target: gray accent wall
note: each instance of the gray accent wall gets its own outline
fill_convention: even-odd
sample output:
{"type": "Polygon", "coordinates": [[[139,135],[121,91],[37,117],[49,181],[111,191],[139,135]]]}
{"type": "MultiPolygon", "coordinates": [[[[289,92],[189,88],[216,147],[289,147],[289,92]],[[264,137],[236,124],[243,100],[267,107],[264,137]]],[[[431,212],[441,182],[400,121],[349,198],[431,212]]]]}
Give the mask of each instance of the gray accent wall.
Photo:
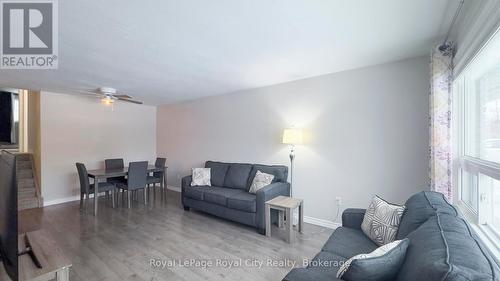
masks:
{"type": "Polygon", "coordinates": [[[340,213],[336,218],[337,208],[335,197],[342,197],[341,210],[347,207],[367,207],[372,196],[377,194],[392,202],[402,203],[412,194],[428,188],[428,115],[429,57],[420,57],[391,63],[310,78],[226,95],[222,95],[158,107],[157,114],[157,153],[167,157],[169,185],[180,186],[180,177],[189,174],[192,167],[202,167],[205,160],[274,164],[288,164],[289,147],[281,143],[282,130],[291,125],[307,129],[307,143],[296,148],[296,162],[294,174],[294,196],[305,199],[305,216],[327,221],[340,221],[340,213]]]}

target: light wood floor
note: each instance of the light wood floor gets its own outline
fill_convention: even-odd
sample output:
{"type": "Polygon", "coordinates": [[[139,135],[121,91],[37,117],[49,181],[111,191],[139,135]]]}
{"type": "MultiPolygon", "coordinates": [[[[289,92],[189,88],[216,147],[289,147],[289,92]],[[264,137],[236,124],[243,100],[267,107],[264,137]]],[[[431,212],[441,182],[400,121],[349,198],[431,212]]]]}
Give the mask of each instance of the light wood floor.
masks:
{"type": "Polygon", "coordinates": [[[167,200],[162,201],[158,195],[155,202],[146,206],[135,201],[131,209],[120,207],[113,209],[101,198],[98,217],[80,212],[78,201],[37,209],[20,212],[20,233],[42,228],[50,232],[73,263],[69,280],[79,281],[106,280],[235,280],[239,281],[272,280],[281,280],[290,270],[289,265],[273,266],[266,265],[267,261],[296,261],[299,268],[304,259],[310,259],[318,252],[331,234],[332,230],[307,224],[303,234],[297,234],[296,244],[290,245],[281,240],[278,233],[271,238],[258,234],[255,229],[221,219],[196,211],[185,212],[181,207],[179,192],[167,191],[167,200]],[[215,263],[212,267],[204,268],[190,266],[168,266],[164,268],[155,268],[150,266],[150,259],[165,261],[192,259],[215,263]],[[219,260],[244,262],[242,266],[232,268],[214,265],[219,260]],[[253,259],[264,262],[264,266],[260,268],[245,266],[246,262],[253,259]]]}

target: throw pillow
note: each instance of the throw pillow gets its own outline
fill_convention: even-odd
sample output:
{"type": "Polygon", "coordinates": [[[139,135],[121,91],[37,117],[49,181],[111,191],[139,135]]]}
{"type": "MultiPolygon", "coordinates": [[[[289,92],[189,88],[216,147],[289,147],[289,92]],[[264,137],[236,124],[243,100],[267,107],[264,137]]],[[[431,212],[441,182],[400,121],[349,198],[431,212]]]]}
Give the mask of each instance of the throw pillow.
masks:
{"type": "Polygon", "coordinates": [[[192,171],[192,179],[191,186],[211,186],[211,169],[209,168],[193,168],[192,171]]]}
{"type": "Polygon", "coordinates": [[[395,240],[396,235],[405,207],[403,206],[391,204],[376,196],[372,199],[371,203],[366,211],[361,227],[363,232],[375,243],[380,246],[386,244],[395,240]]]}
{"type": "Polygon", "coordinates": [[[409,239],[406,238],[402,240],[397,240],[382,246],[376,249],[372,252],[368,254],[360,254],[353,257],[346,261],[340,268],[337,273],[337,278],[349,281],[355,281],[359,280],[368,281],[377,281],[394,280],[405,259],[406,252],[409,244],[409,239]]]}
{"type": "Polygon", "coordinates": [[[257,191],[267,185],[271,184],[274,178],[274,175],[264,173],[258,170],[256,173],[250,188],[249,193],[256,194],[257,191]]]}

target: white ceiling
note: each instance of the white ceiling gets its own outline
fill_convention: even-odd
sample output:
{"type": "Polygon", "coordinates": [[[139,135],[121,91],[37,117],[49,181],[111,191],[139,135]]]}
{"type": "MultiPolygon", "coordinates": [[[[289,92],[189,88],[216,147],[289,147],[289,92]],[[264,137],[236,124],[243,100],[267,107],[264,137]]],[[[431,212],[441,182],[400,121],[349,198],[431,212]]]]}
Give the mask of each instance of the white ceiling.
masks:
{"type": "Polygon", "coordinates": [[[79,90],[92,90],[102,86],[114,87],[150,104],[161,104],[232,92],[407,58],[429,54],[431,46],[447,31],[459,0],[234,0],[164,0],[134,1],[112,0],[73,0],[59,2],[59,70],[0,70],[0,86],[5,86],[63,92],[75,92],[79,90]]]}

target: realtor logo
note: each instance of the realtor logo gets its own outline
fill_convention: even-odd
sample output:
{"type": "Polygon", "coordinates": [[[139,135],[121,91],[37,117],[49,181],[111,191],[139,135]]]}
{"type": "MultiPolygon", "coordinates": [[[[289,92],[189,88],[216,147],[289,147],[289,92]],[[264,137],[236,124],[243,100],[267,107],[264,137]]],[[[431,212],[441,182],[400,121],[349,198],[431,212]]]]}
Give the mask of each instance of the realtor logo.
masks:
{"type": "Polygon", "coordinates": [[[57,4],[56,0],[40,0],[26,1],[0,0],[0,6],[2,18],[0,22],[1,26],[0,63],[0,68],[7,69],[54,69],[58,67],[58,35],[57,4]]]}

